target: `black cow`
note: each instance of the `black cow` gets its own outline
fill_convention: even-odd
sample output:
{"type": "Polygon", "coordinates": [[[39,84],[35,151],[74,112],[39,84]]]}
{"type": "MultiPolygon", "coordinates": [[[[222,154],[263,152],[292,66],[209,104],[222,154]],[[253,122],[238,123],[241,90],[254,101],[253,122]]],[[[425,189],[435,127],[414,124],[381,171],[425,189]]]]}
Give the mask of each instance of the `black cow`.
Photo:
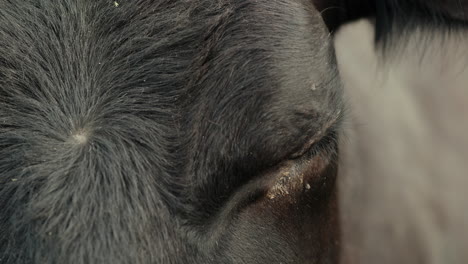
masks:
{"type": "MultiPolygon", "coordinates": [[[[15,1],[0,0],[0,263],[14,264],[57,263],[136,263],[338,263],[349,233],[348,218],[340,218],[338,200],[355,189],[346,185],[337,193],[335,183],[338,167],[338,142],[346,122],[341,84],[329,31],[350,20],[367,15],[376,15],[380,39],[386,44],[397,38],[403,16],[395,15],[397,5],[376,6],[373,2],[362,2],[359,9],[352,2],[295,0],[121,0],[114,1],[66,0],[15,1]]],[[[410,21],[416,28],[425,21],[440,18],[432,15],[438,10],[453,10],[433,7],[418,1],[413,5],[399,5],[405,12],[421,6],[421,17],[410,21]]],[[[444,21],[455,21],[458,16],[441,15],[444,21]]],[[[341,259],[354,261],[360,259],[352,256],[341,259]]],[[[347,166],[339,170],[346,175],[347,166]]]]}
{"type": "Polygon", "coordinates": [[[336,165],[336,139],[342,115],[341,89],[329,34],[313,4],[309,1],[271,0],[203,0],[181,1],[166,0],[68,1],[2,1],[0,9],[0,263],[292,263],[307,263],[311,258],[328,263],[337,258],[336,198],[332,194],[336,165]]]}

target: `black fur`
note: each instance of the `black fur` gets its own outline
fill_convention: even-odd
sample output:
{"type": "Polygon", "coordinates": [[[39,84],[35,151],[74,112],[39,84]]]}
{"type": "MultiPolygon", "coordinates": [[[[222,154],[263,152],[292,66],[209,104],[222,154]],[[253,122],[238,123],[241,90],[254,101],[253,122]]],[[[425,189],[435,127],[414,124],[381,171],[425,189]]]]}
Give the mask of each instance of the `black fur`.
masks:
{"type": "MultiPolygon", "coordinates": [[[[374,16],[378,41],[388,43],[419,27],[457,28],[465,25],[464,16],[457,11],[466,9],[466,3],[448,0],[439,5],[436,1],[364,0],[309,1],[305,0],[156,0],[93,1],[89,0],[0,1],[0,263],[77,263],[311,263],[335,263],[338,258],[338,246],[333,183],[336,166],[335,162],[316,180],[324,186],[315,190],[310,200],[305,199],[290,207],[274,204],[259,207],[256,201],[264,199],[265,191],[262,176],[278,168],[285,160],[300,164],[304,159],[295,159],[312,136],[318,134],[330,118],[342,110],[341,87],[328,34],[313,4],[317,7],[332,31],[344,23],[363,17],[374,16]]],[[[314,147],[324,149],[336,160],[335,140],[340,129],[339,120],[323,142],[314,147]]]]}
{"type": "Polygon", "coordinates": [[[334,32],[342,25],[352,21],[364,18],[373,18],[376,26],[376,41],[381,44],[392,42],[391,45],[407,38],[405,35],[408,31],[413,31],[418,28],[442,28],[445,30],[454,30],[468,26],[468,1],[464,0],[313,0],[314,4],[321,13],[329,29],[334,32]]]}
{"type": "MultiPolygon", "coordinates": [[[[0,0],[0,263],[10,264],[23,263],[101,263],[299,263],[302,252],[266,224],[251,224],[235,217],[223,217],[223,210],[238,189],[261,173],[298,152],[309,138],[318,132],[331,115],[341,108],[340,87],[328,35],[318,15],[309,1],[265,0],[254,1],[240,0],[138,0],[96,1],[92,0],[40,1],[0,0]]],[[[310,251],[323,257],[326,264],[335,254],[315,249],[310,251]]],[[[251,200],[259,196],[247,196],[251,200]]]]}
{"type": "Polygon", "coordinates": [[[332,1],[314,0],[315,5],[324,13],[326,21],[330,21],[328,24],[330,30],[334,31],[340,26],[348,22],[363,18],[374,18],[376,27],[376,40],[383,42],[390,41],[400,37],[409,30],[413,30],[421,27],[453,29],[466,26],[468,21],[468,2],[464,0],[338,0],[332,1]]]}

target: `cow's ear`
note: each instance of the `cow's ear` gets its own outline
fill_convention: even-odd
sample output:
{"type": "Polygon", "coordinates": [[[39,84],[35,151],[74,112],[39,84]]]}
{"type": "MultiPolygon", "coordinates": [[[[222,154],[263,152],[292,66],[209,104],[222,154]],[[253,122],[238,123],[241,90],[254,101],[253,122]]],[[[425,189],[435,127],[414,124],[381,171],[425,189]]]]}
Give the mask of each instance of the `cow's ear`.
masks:
{"type": "Polygon", "coordinates": [[[373,15],[375,10],[374,5],[375,5],[374,0],[311,0],[317,9],[321,14],[330,32],[334,32],[343,24],[354,20],[373,15]]]}

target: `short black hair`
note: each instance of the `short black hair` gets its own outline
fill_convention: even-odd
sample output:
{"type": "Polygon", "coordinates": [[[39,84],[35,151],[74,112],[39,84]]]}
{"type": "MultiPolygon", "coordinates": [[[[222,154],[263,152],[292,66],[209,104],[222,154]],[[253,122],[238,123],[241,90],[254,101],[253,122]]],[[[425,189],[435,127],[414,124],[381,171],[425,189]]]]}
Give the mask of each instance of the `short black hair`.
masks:
{"type": "MultiPolygon", "coordinates": [[[[301,149],[309,138],[332,113],[341,108],[340,85],[333,50],[320,17],[311,15],[313,7],[309,1],[265,0],[186,0],[44,1],[0,1],[0,263],[201,263],[225,263],[230,258],[220,259],[218,255],[225,255],[223,246],[216,241],[217,251],[202,252],[206,245],[213,242],[200,239],[197,233],[183,228],[206,223],[231,196],[236,189],[256,175],[301,149]]],[[[291,260],[280,252],[267,252],[266,257],[291,260]]],[[[231,257],[230,262],[240,262],[239,258],[231,257]]],[[[276,240],[276,245],[284,245],[284,241],[276,240]]]]}

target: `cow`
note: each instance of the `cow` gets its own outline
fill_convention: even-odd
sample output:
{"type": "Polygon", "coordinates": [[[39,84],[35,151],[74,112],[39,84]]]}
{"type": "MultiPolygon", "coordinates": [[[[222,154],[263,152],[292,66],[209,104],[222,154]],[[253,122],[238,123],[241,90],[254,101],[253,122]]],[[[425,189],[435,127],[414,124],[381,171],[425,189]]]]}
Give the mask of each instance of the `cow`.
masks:
{"type": "MultiPolygon", "coordinates": [[[[399,202],[436,202],[433,207],[421,206],[422,219],[412,219],[418,212],[391,206],[392,200],[378,194],[386,190],[394,190],[407,173],[402,167],[397,178],[385,163],[387,156],[373,155],[382,150],[376,141],[390,131],[363,130],[352,122],[381,122],[380,97],[373,101],[361,101],[366,91],[346,65],[346,44],[333,34],[346,23],[360,17],[375,16],[378,44],[399,41],[404,29],[418,30],[426,20],[439,19],[439,9],[443,20],[463,27],[448,5],[431,6],[416,0],[413,5],[379,5],[371,1],[351,2],[343,1],[277,0],[121,0],[114,1],[68,0],[16,1],[0,0],[0,263],[12,264],[59,263],[81,264],[88,263],[182,263],[362,263],[389,262],[395,258],[437,261],[446,256],[462,257],[456,229],[435,229],[432,220],[441,219],[441,226],[453,228],[463,216],[461,205],[443,196],[436,200],[417,192],[410,196],[399,195],[399,202]],[[421,10],[408,28],[396,14],[399,6],[405,11],[421,10]],[[387,237],[386,226],[415,230],[406,236],[387,237]],[[374,216],[378,213],[388,219],[402,213],[398,221],[377,225],[374,216]],[[376,170],[390,184],[380,185],[371,177],[376,170]],[[427,230],[434,242],[426,244],[420,238],[427,230]],[[437,218],[429,214],[432,207],[446,217],[437,218]],[[443,241],[448,241],[447,251],[428,251],[445,249],[443,241]],[[403,246],[413,240],[414,248],[403,246]],[[372,162],[365,157],[382,158],[372,162]]],[[[445,181],[447,187],[461,187],[464,169],[459,162],[449,165],[456,172],[445,181]]],[[[421,168],[420,160],[407,160],[405,165],[414,164],[424,172],[446,168],[435,162],[421,168]]],[[[432,180],[415,177],[429,185],[424,191],[433,191],[432,180]]],[[[404,181],[409,192],[421,186],[404,181]]],[[[426,123],[428,129],[437,129],[435,121],[426,123]]],[[[416,135],[410,133],[400,139],[415,139],[416,135]]],[[[464,138],[462,132],[457,138],[461,148],[464,138]]],[[[393,58],[391,48],[384,58],[393,58]]],[[[409,145],[398,144],[399,152],[409,145]]]]}
{"type": "Polygon", "coordinates": [[[307,263],[312,259],[326,263],[337,261],[339,233],[334,183],[337,169],[337,137],[343,113],[342,92],[331,37],[319,13],[311,1],[267,0],[183,0],[51,1],[2,1],[0,8],[0,263],[66,263],[73,264],[96,263],[307,263]]]}

